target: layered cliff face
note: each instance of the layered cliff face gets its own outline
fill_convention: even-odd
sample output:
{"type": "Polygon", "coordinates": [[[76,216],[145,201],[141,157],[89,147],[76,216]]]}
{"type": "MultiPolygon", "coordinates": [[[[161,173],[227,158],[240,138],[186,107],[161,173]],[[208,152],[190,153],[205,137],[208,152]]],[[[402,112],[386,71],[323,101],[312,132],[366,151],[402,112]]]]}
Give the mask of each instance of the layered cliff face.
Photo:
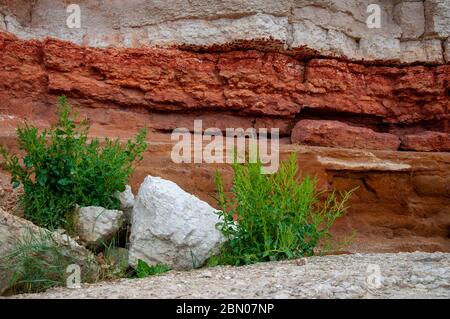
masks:
{"type": "Polygon", "coordinates": [[[92,121],[94,134],[127,137],[141,127],[148,126],[157,142],[134,177],[134,187],[148,173],[170,178],[207,201],[213,189],[212,177],[216,165],[171,164],[169,134],[174,128],[185,127],[192,130],[194,119],[203,119],[203,128],[279,128],[282,139],[281,153],[297,152],[303,170],[318,175],[324,188],[349,189],[359,185],[350,212],[335,228],[336,233],[356,228],[362,241],[354,250],[449,250],[450,214],[450,136],[449,132],[450,106],[450,4],[448,0],[400,1],[283,0],[221,1],[77,1],[81,9],[81,29],[70,29],[66,27],[67,1],[0,1],[0,139],[13,146],[13,128],[25,119],[45,128],[54,117],[56,97],[64,93],[76,107],[92,121]],[[367,28],[368,5],[376,3],[381,10],[381,28],[367,28]],[[328,147],[324,148],[296,146],[291,144],[328,147]]]}
{"type": "Polygon", "coordinates": [[[88,48],[57,40],[23,41],[1,32],[0,36],[1,58],[0,62],[2,82],[0,88],[4,108],[11,115],[26,115],[30,117],[47,117],[46,111],[56,95],[65,94],[73,98],[74,102],[94,113],[100,108],[110,110],[112,114],[130,116],[134,126],[148,125],[157,130],[168,131],[180,126],[180,120],[191,123],[193,118],[203,118],[213,127],[256,127],[279,128],[282,136],[290,137],[293,143],[325,146],[374,149],[428,151],[450,151],[450,142],[448,132],[450,77],[450,65],[428,66],[371,66],[328,58],[300,59],[276,52],[240,51],[205,53],[183,51],[178,49],[143,48],[135,49],[102,49],[88,48]],[[145,113],[136,118],[134,112],[145,113]],[[32,112],[38,107],[42,109],[38,112],[32,112]]]}
{"type": "MultiPolygon", "coordinates": [[[[450,142],[448,133],[450,77],[448,38],[450,34],[450,4],[447,0],[399,1],[286,0],[282,1],[178,1],[174,2],[144,1],[110,2],[80,1],[80,28],[68,28],[66,23],[71,14],[66,1],[16,1],[2,0],[0,4],[0,26],[19,40],[2,34],[4,75],[3,92],[9,92],[9,82],[17,83],[21,73],[13,69],[20,64],[21,72],[36,70],[37,83],[31,84],[32,91],[24,95],[35,94],[44,103],[49,95],[64,93],[83,101],[79,106],[113,108],[141,111],[145,110],[155,129],[172,130],[179,122],[172,117],[188,119],[201,115],[214,123],[219,119],[226,119],[226,125],[243,124],[247,127],[279,127],[283,136],[292,137],[292,142],[312,145],[357,148],[424,151],[450,151],[450,142]],[[380,13],[378,26],[368,25],[376,13],[380,13]],[[43,40],[48,36],[70,41],[43,40]],[[40,42],[25,42],[18,39],[40,39],[40,42]],[[174,113],[170,120],[160,112],[174,113]],[[115,47],[105,50],[93,49],[106,46],[115,47]],[[357,135],[362,142],[352,137],[357,135]]],[[[2,106],[14,112],[17,108],[12,106],[2,106]]],[[[27,79],[19,82],[26,86],[27,79]]]]}

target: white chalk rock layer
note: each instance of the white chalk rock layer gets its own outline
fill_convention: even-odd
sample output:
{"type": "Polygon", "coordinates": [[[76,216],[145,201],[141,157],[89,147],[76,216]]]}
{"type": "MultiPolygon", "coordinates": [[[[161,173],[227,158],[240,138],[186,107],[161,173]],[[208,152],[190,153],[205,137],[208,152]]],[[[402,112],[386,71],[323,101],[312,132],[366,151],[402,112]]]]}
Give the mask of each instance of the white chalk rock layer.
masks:
{"type": "Polygon", "coordinates": [[[386,60],[407,63],[443,63],[442,43],[450,36],[450,9],[449,0],[358,0],[351,1],[339,0],[249,0],[245,1],[229,0],[177,0],[167,1],[155,0],[109,1],[83,0],[80,6],[82,11],[81,28],[66,28],[67,11],[67,0],[41,0],[37,1],[21,0],[0,1],[0,30],[5,30],[23,39],[44,39],[49,36],[83,45],[98,47],[134,47],[186,45],[192,47],[206,47],[230,44],[242,49],[272,49],[276,50],[309,48],[321,55],[339,57],[343,56],[356,61],[371,61],[386,60]],[[376,28],[368,27],[367,20],[377,11],[380,23],[376,28]],[[369,9],[369,5],[378,5],[373,9],[369,9]]]}
{"type": "Polygon", "coordinates": [[[220,221],[215,209],[205,202],[186,192],[173,182],[157,177],[147,176],[141,186],[134,205],[130,241],[129,264],[135,267],[140,259],[150,264],[165,264],[170,266],[174,269],[190,269],[202,266],[208,258],[218,252],[224,238],[215,225],[220,221]]]}

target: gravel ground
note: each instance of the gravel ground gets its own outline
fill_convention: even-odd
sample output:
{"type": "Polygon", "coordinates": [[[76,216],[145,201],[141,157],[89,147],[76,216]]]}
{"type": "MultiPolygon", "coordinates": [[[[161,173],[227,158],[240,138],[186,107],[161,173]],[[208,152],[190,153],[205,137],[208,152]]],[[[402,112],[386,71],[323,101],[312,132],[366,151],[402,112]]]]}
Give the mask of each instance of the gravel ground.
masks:
{"type": "Polygon", "coordinates": [[[379,254],[359,254],[313,257],[291,261],[263,263],[242,267],[226,267],[204,268],[188,272],[172,271],[164,274],[143,279],[130,279],[86,285],[79,289],[58,288],[39,294],[18,295],[13,298],[446,298],[450,298],[450,253],[429,253],[415,252],[413,253],[379,254]]]}

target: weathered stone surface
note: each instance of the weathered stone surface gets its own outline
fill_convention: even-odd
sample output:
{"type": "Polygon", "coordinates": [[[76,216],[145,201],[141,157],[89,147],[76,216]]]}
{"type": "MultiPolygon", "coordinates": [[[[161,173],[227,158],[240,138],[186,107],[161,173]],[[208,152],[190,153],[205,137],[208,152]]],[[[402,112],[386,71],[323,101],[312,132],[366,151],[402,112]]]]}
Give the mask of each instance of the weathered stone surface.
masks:
{"type": "Polygon", "coordinates": [[[117,194],[117,196],[120,202],[120,207],[118,208],[122,211],[127,222],[131,221],[132,208],[133,209],[135,198],[131,188],[129,185],[126,185],[124,191],[117,194]]]}
{"type": "MultiPolygon", "coordinates": [[[[164,2],[156,0],[134,0],[130,1],[111,1],[107,3],[100,3],[92,1],[78,1],[85,17],[83,24],[87,27],[104,26],[117,28],[124,27],[136,28],[148,25],[153,25],[166,22],[192,18],[210,20],[225,17],[236,17],[250,15],[258,13],[264,13],[273,14],[279,16],[287,14],[290,9],[290,0],[285,0],[277,1],[263,0],[237,1],[233,0],[221,1],[210,1],[206,2],[201,0],[188,1],[184,0],[177,0],[169,2],[164,2]]],[[[60,25],[59,19],[65,19],[67,15],[66,10],[67,2],[59,0],[40,0],[35,4],[34,9],[36,18],[33,18],[33,26],[38,26],[42,27],[46,26],[49,22],[53,22],[53,28],[60,25]]]]}
{"type": "Polygon", "coordinates": [[[228,128],[248,128],[253,126],[254,117],[246,115],[236,115],[224,113],[205,112],[199,113],[192,113],[172,114],[168,117],[166,113],[155,113],[151,114],[146,122],[150,122],[154,124],[149,124],[149,126],[163,132],[171,132],[176,128],[185,128],[191,132],[194,132],[194,121],[198,120],[202,120],[202,129],[203,131],[209,128],[217,128],[223,132],[228,128]]]}
{"type": "Polygon", "coordinates": [[[442,80],[446,78],[447,67],[437,68],[439,75],[433,76],[431,70],[420,66],[400,69],[394,68],[363,67],[359,65],[343,63],[327,59],[316,59],[310,61],[307,65],[305,88],[317,94],[296,95],[298,102],[311,108],[331,111],[356,113],[381,116],[388,122],[415,122],[414,118],[421,118],[431,116],[428,112],[435,108],[435,114],[444,114],[448,99],[442,90],[446,84],[442,80]],[[433,99],[440,97],[438,101],[427,104],[420,108],[411,105],[411,99],[415,99],[425,95],[434,90],[435,94],[433,99]],[[358,101],[353,100],[354,96],[358,96],[358,101]],[[341,94],[344,92],[348,93],[352,90],[352,94],[341,94]]]}
{"type": "Polygon", "coordinates": [[[295,123],[295,119],[290,119],[270,118],[257,118],[254,125],[257,130],[261,129],[262,128],[266,128],[270,133],[270,129],[275,128],[279,129],[279,132],[280,136],[290,136],[291,134],[292,128],[295,123]]]}
{"type": "Polygon", "coordinates": [[[450,196],[450,178],[446,178],[441,176],[435,175],[418,175],[414,177],[413,182],[414,188],[417,193],[423,196],[437,196],[435,197],[444,196],[450,196]]]}
{"type": "Polygon", "coordinates": [[[3,16],[0,12],[0,31],[5,31],[7,30],[4,14],[3,16]]]}
{"type": "Polygon", "coordinates": [[[208,258],[217,253],[224,238],[215,225],[220,221],[215,209],[193,195],[186,192],[173,182],[157,177],[147,176],[140,187],[133,211],[132,227],[130,237],[129,263],[133,266],[137,265],[139,258],[150,264],[165,264],[177,269],[190,269],[202,266],[208,258]]]}
{"type": "Polygon", "coordinates": [[[132,192],[131,188],[128,184],[127,186],[126,184],[125,189],[123,192],[119,192],[117,195],[120,202],[120,209],[123,210],[128,209],[133,207],[134,203],[134,196],[132,192]]]}
{"type": "Polygon", "coordinates": [[[19,23],[25,25],[30,23],[32,7],[33,7],[32,2],[25,0],[2,0],[0,3],[0,17],[3,13],[4,16],[9,15],[14,16],[19,23]]]}
{"type": "Polygon", "coordinates": [[[450,37],[450,6],[447,0],[425,0],[424,2],[426,22],[426,35],[436,35],[442,38],[450,37]]]}
{"type": "Polygon", "coordinates": [[[74,230],[82,242],[90,246],[96,246],[108,243],[121,228],[123,226],[125,219],[124,212],[117,210],[109,210],[102,207],[88,206],[90,207],[80,207],[76,209],[74,217],[74,230]]]}
{"type": "Polygon", "coordinates": [[[214,44],[224,44],[244,40],[257,40],[262,39],[279,41],[286,44],[288,35],[288,20],[284,17],[276,17],[264,14],[258,14],[238,19],[219,19],[210,21],[206,20],[181,20],[150,26],[147,28],[149,45],[180,45],[207,46],[214,44]]]}
{"type": "Polygon", "coordinates": [[[396,172],[411,171],[411,165],[404,163],[398,163],[393,161],[387,160],[383,160],[376,157],[372,157],[366,158],[362,160],[358,160],[358,159],[350,161],[347,159],[341,159],[334,157],[330,157],[326,156],[318,155],[317,160],[320,164],[327,167],[327,169],[339,171],[346,171],[350,172],[355,171],[355,172],[368,171],[396,172]]]}
{"type": "Polygon", "coordinates": [[[307,47],[327,55],[338,57],[344,56],[350,59],[360,59],[357,41],[349,37],[343,32],[335,30],[328,30],[316,25],[307,19],[306,21],[293,24],[293,38],[292,47],[307,47]]]}
{"type": "Polygon", "coordinates": [[[417,39],[424,33],[425,29],[425,23],[424,6],[422,1],[412,2],[406,1],[408,2],[402,2],[396,5],[394,11],[394,19],[401,28],[402,30],[402,38],[411,39],[417,39]]]}
{"type": "Polygon", "coordinates": [[[446,133],[436,132],[430,131],[426,131],[421,133],[415,134],[410,134],[406,135],[401,138],[402,143],[400,148],[404,150],[423,151],[448,152],[450,152],[450,134],[446,133]]]}
{"type": "MultiPolygon", "coordinates": [[[[190,49],[209,50],[249,49],[303,52],[315,56],[345,57],[356,61],[391,60],[400,61],[399,48],[399,39],[418,40],[424,29],[424,7],[422,1],[383,1],[363,0],[353,1],[331,0],[286,0],[273,2],[264,0],[240,1],[190,1],[182,0],[166,3],[157,0],[102,3],[86,0],[79,3],[82,14],[81,28],[71,29],[66,26],[68,3],[62,0],[41,0],[31,5],[23,1],[18,2],[8,1],[0,8],[0,12],[7,16],[8,22],[7,30],[23,39],[43,39],[48,36],[94,47],[137,47],[161,45],[166,46],[179,46],[190,49]],[[368,28],[366,22],[368,15],[367,9],[370,4],[378,4],[381,10],[381,28],[368,28]]],[[[425,7],[428,36],[443,38],[448,36],[448,15],[444,0],[428,0],[425,7]]],[[[401,60],[406,63],[421,62],[435,62],[426,60],[426,55],[412,55],[401,60]],[[421,57],[416,61],[410,61],[415,57],[421,57]]]]}
{"type": "Polygon", "coordinates": [[[367,37],[360,40],[360,45],[361,55],[365,58],[372,60],[395,60],[400,58],[400,50],[401,52],[400,40],[395,38],[389,38],[382,35],[377,35],[375,36],[367,37]]]}
{"type": "Polygon", "coordinates": [[[450,63],[450,40],[449,40],[450,38],[446,38],[448,39],[444,42],[444,57],[446,62],[449,63],[450,63]]]}
{"type": "Polygon", "coordinates": [[[330,48],[326,42],[327,38],[327,30],[320,27],[316,25],[310,21],[306,20],[298,23],[293,24],[293,39],[292,46],[297,47],[308,46],[316,50],[326,50],[330,48]]]}
{"type": "Polygon", "coordinates": [[[400,139],[395,135],[384,133],[379,133],[367,128],[361,127],[351,126],[341,122],[336,121],[314,120],[300,120],[293,129],[291,139],[293,143],[305,144],[309,145],[320,146],[337,147],[386,150],[397,150],[400,144],[400,139]]]}
{"type": "MultiPolygon", "coordinates": [[[[146,110],[157,112],[232,112],[236,115],[271,116],[292,118],[306,107],[319,112],[333,112],[375,116],[384,122],[395,123],[410,123],[441,118],[447,113],[448,98],[447,91],[450,75],[450,66],[429,67],[419,66],[402,67],[368,66],[329,59],[315,59],[305,62],[283,54],[248,51],[207,54],[192,53],[171,49],[89,49],[54,40],[48,40],[44,42],[18,40],[2,32],[0,36],[0,76],[3,80],[0,84],[0,95],[9,116],[32,117],[47,122],[55,96],[64,93],[73,98],[75,105],[88,110],[105,109],[112,115],[119,108],[139,111],[138,121],[145,125],[145,117],[150,122],[155,115],[149,115],[146,110]]],[[[170,128],[161,123],[160,128],[170,128]]],[[[108,113],[103,113],[104,121],[108,113]]]]}
{"type": "Polygon", "coordinates": [[[419,61],[428,61],[432,63],[440,64],[444,63],[441,40],[436,39],[431,40],[415,41],[409,41],[401,42],[401,61],[405,63],[413,63],[419,61]]]}
{"type": "Polygon", "coordinates": [[[309,20],[318,26],[328,30],[336,30],[344,33],[353,38],[358,39],[365,38],[366,36],[383,35],[389,38],[399,38],[401,35],[401,30],[399,26],[391,21],[391,14],[394,4],[389,1],[382,1],[384,2],[369,0],[348,1],[334,0],[295,0],[294,7],[291,20],[295,22],[309,20]],[[368,16],[367,9],[368,5],[375,3],[379,5],[381,10],[381,28],[368,29],[366,22],[368,16]]]}
{"type": "MultiPolygon", "coordinates": [[[[79,245],[72,239],[66,235],[62,235],[57,233],[52,233],[35,225],[28,221],[8,213],[0,208],[0,257],[5,257],[18,244],[29,239],[38,240],[45,236],[54,240],[59,246],[63,254],[70,256],[75,259],[84,272],[89,273],[92,278],[99,274],[99,268],[96,262],[93,254],[83,247],[79,245]]],[[[0,295],[8,289],[12,274],[6,273],[0,273],[0,295]]]]}

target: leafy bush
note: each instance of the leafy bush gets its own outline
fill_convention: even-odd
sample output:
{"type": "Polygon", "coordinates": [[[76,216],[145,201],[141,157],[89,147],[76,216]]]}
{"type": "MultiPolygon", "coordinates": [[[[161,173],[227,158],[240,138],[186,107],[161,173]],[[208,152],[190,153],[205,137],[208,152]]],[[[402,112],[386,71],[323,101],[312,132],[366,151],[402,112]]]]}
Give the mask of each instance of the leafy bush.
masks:
{"type": "Polygon", "coordinates": [[[294,258],[313,255],[314,251],[320,240],[331,236],[329,230],[335,220],[343,214],[346,208],[345,203],[351,195],[351,191],[338,195],[333,191],[324,199],[320,198],[324,194],[316,191],[316,180],[306,176],[301,182],[297,180],[298,169],[296,157],[293,153],[289,160],[282,163],[278,172],[272,175],[261,175],[261,163],[233,164],[234,176],[231,196],[226,195],[221,176],[216,173],[216,186],[218,194],[218,202],[222,210],[219,214],[224,220],[217,225],[229,240],[223,245],[220,255],[213,258],[209,261],[209,265],[225,264],[240,265],[263,261],[269,261],[294,258]],[[233,216],[237,219],[237,224],[233,221],[233,216]]]}
{"type": "Polygon", "coordinates": [[[171,270],[168,266],[162,264],[158,264],[150,266],[144,261],[139,259],[138,264],[136,270],[136,274],[138,278],[142,278],[167,272],[171,270]]]}
{"type": "Polygon", "coordinates": [[[0,153],[4,159],[4,167],[12,174],[12,183],[14,188],[23,183],[25,195],[22,197],[25,210],[25,217],[38,225],[52,229],[65,226],[67,213],[73,210],[76,204],[83,206],[100,206],[110,209],[115,209],[119,207],[119,202],[115,195],[116,191],[123,191],[130,175],[133,170],[132,163],[141,160],[147,145],[145,141],[146,130],[142,130],[138,133],[134,142],[128,140],[124,145],[117,139],[113,140],[106,138],[102,147],[99,140],[95,138],[88,142],[89,123],[85,120],[76,125],[76,116],[63,95],[59,101],[58,123],[47,130],[39,133],[37,128],[26,125],[17,129],[19,147],[26,153],[21,162],[16,155],[10,155],[6,149],[1,146],[0,153]]]}
{"type": "MultiPolygon", "coordinates": [[[[21,239],[16,244],[6,255],[0,258],[0,281],[9,280],[9,293],[15,294],[22,293],[31,293],[42,292],[50,288],[60,286],[65,286],[68,273],[66,272],[69,265],[75,264],[79,264],[80,260],[75,257],[68,254],[68,247],[63,247],[61,243],[57,242],[49,232],[43,232],[39,234],[35,234],[31,233],[21,239]],[[2,277],[6,275],[6,279],[2,277]]],[[[81,274],[81,278],[82,282],[93,282],[97,280],[97,274],[92,272],[88,269],[83,267],[81,274]]],[[[94,259],[91,261],[85,260],[86,264],[90,262],[95,263],[94,259]]]]}

